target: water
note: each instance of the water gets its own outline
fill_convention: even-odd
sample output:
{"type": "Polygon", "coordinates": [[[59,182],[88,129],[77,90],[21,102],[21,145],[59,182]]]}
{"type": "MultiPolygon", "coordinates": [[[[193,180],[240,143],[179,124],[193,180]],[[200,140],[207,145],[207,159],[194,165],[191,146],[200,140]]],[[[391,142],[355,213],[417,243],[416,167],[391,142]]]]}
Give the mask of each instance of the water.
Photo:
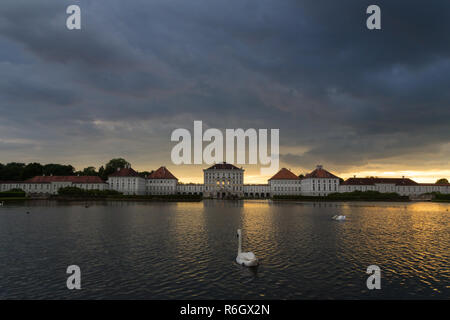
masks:
{"type": "Polygon", "coordinates": [[[195,203],[95,202],[85,209],[85,203],[32,202],[0,207],[0,299],[28,298],[33,299],[317,299],[417,299],[422,298],[450,299],[450,241],[449,230],[450,204],[429,203],[274,203],[267,201],[211,201],[195,203]],[[236,230],[240,226],[243,230],[243,247],[254,252],[262,263],[256,271],[239,266],[234,261],[237,251],[236,230]],[[378,265],[382,271],[381,290],[367,290],[365,269],[372,264],[378,265]],[[66,289],[66,267],[73,264],[80,266],[82,291],[66,289]],[[331,220],[333,214],[347,215],[347,221],[339,222],[331,220]]]}

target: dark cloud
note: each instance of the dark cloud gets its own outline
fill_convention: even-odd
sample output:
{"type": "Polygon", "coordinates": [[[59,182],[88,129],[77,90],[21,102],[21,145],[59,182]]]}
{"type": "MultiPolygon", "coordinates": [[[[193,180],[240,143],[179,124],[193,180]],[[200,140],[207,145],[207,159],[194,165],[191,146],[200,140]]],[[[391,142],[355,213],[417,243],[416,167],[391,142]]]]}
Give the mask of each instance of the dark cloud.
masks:
{"type": "MultiPolygon", "coordinates": [[[[169,161],[171,130],[180,127],[192,128],[192,120],[203,120],[206,126],[222,128],[279,128],[284,163],[309,167],[318,162],[339,166],[363,166],[374,161],[387,161],[402,154],[406,162],[420,160],[423,166],[432,163],[430,153],[443,158],[450,156],[444,147],[450,142],[450,75],[450,42],[445,40],[450,32],[450,3],[444,0],[426,4],[422,1],[376,1],[382,10],[382,31],[370,31],[365,28],[365,10],[371,1],[294,1],[288,0],[232,1],[136,0],[128,1],[110,0],[107,4],[97,1],[77,1],[82,10],[82,31],[68,31],[65,27],[65,8],[74,1],[49,0],[35,1],[4,0],[0,6],[0,98],[0,133],[9,139],[39,139],[40,150],[50,157],[57,152],[60,157],[76,154],[99,154],[98,145],[104,144],[103,153],[126,146],[128,153],[169,161]],[[73,148],[64,150],[68,140],[73,148]]],[[[15,158],[12,150],[7,157],[15,158]]]]}

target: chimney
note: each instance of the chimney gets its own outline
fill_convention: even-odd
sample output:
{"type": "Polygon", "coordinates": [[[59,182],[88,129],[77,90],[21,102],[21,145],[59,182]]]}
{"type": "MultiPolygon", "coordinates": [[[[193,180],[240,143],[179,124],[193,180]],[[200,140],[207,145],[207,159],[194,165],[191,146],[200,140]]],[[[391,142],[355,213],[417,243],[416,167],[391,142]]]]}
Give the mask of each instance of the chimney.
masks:
{"type": "Polygon", "coordinates": [[[120,170],[120,168],[117,168],[118,173],[120,170]]]}
{"type": "Polygon", "coordinates": [[[356,175],[352,176],[355,178],[356,178],[356,175]]]}
{"type": "Polygon", "coordinates": [[[324,167],[321,165],[317,165],[317,169],[322,169],[324,167]]]}

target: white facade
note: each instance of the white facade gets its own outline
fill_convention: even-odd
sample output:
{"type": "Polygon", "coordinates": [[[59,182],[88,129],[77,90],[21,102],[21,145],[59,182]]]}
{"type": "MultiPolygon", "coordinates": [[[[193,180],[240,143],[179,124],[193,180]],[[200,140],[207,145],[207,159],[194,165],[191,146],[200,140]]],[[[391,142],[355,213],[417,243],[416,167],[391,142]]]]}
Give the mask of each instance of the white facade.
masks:
{"type": "Polygon", "coordinates": [[[117,191],[122,193],[125,195],[146,195],[146,179],[141,177],[140,177],[138,173],[129,167],[124,168],[120,168],[113,174],[109,175],[108,180],[109,189],[117,191]]]}
{"type": "Polygon", "coordinates": [[[167,195],[174,194],[176,193],[177,185],[177,180],[175,179],[147,179],[147,194],[150,195],[167,195]]]}
{"type": "Polygon", "coordinates": [[[243,190],[244,188],[244,197],[247,198],[267,198],[271,197],[271,189],[269,184],[253,184],[255,185],[249,184],[251,185],[244,185],[243,190]]]}
{"type": "Polygon", "coordinates": [[[204,184],[195,184],[191,183],[185,184],[181,183],[176,186],[176,193],[180,195],[203,195],[204,189],[204,184]]]}
{"type": "Polygon", "coordinates": [[[322,165],[318,165],[314,171],[306,175],[301,181],[301,194],[311,196],[326,196],[331,193],[335,193],[339,192],[340,179],[327,171],[323,169],[322,165]]]}
{"type": "MultiPolygon", "coordinates": [[[[368,180],[363,178],[360,180],[366,180],[359,184],[350,184],[352,179],[347,180],[344,184],[340,185],[339,192],[368,191],[377,191],[383,193],[397,193],[404,196],[416,196],[427,193],[438,192],[442,194],[450,194],[450,185],[424,184],[419,184],[409,179],[409,181],[405,184],[399,183],[372,183],[365,181],[368,180]]],[[[402,180],[400,179],[392,179],[395,180],[402,180]]]]}
{"type": "Polygon", "coordinates": [[[339,186],[340,184],[339,179],[333,178],[305,178],[301,180],[302,193],[303,195],[318,196],[325,196],[331,193],[335,193],[339,192],[339,186]]]}
{"type": "Polygon", "coordinates": [[[269,181],[270,191],[271,195],[300,195],[302,190],[301,181],[300,179],[272,179],[269,181]]]}
{"type": "Polygon", "coordinates": [[[144,178],[138,177],[109,177],[107,182],[110,189],[123,193],[125,195],[146,195],[146,183],[144,178]]]}
{"type": "Polygon", "coordinates": [[[244,194],[244,171],[242,168],[238,168],[230,164],[225,163],[217,164],[209,168],[204,170],[204,196],[214,198],[238,197],[241,198],[244,194]]]}
{"type": "Polygon", "coordinates": [[[147,178],[146,183],[147,187],[146,191],[148,195],[169,195],[176,194],[177,185],[179,180],[165,167],[163,166],[158,169],[150,174],[147,178]]]}
{"type": "Polygon", "coordinates": [[[20,189],[24,191],[27,195],[54,195],[58,194],[58,189],[66,187],[76,187],[85,190],[105,190],[109,189],[108,184],[104,183],[75,183],[70,181],[44,182],[28,182],[0,182],[0,192],[9,191],[15,189],[20,189]]]}

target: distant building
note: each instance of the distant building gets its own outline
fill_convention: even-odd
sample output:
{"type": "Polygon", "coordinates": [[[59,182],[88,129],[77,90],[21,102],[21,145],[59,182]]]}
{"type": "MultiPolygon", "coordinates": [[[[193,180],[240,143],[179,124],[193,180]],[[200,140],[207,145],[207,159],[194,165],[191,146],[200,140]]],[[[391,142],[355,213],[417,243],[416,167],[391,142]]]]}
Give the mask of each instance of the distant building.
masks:
{"type": "Polygon", "coordinates": [[[271,196],[278,195],[297,195],[301,194],[301,179],[289,170],[283,167],[282,169],[269,179],[269,184],[270,192],[271,196]]]}
{"type": "Polygon", "coordinates": [[[177,188],[176,186],[177,194],[182,195],[199,195],[203,196],[204,188],[204,184],[199,184],[189,183],[183,184],[185,183],[178,183],[177,188]]]}
{"type": "Polygon", "coordinates": [[[247,198],[269,198],[271,197],[271,193],[270,186],[267,184],[246,184],[243,186],[244,192],[244,197],[247,198]]]}
{"type": "Polygon", "coordinates": [[[147,177],[146,182],[147,189],[146,190],[148,195],[165,195],[176,194],[177,189],[178,179],[165,167],[163,166],[153,172],[147,177]]]}
{"type": "Polygon", "coordinates": [[[204,196],[214,198],[223,198],[236,197],[241,198],[244,194],[244,170],[233,165],[225,162],[216,164],[207,169],[204,170],[204,196]]]}
{"type": "Polygon", "coordinates": [[[340,185],[339,192],[368,191],[377,191],[383,193],[397,193],[401,195],[414,196],[426,193],[438,192],[445,194],[450,193],[450,184],[421,184],[416,182],[411,179],[403,177],[401,178],[380,178],[376,177],[360,178],[353,177],[346,180],[340,185]]]}
{"type": "Polygon", "coordinates": [[[6,191],[14,189],[20,189],[31,195],[53,195],[57,194],[60,188],[69,187],[76,187],[85,190],[106,190],[110,187],[100,177],[96,176],[36,176],[36,177],[23,181],[18,181],[0,182],[0,191],[6,191]]]}
{"type": "Polygon", "coordinates": [[[52,195],[57,194],[59,189],[65,187],[76,187],[86,190],[115,190],[126,195],[201,195],[208,198],[268,198],[279,195],[292,195],[325,196],[334,192],[375,191],[383,193],[393,192],[408,196],[418,196],[425,193],[438,192],[444,194],[450,194],[450,184],[422,184],[408,178],[380,178],[376,177],[364,178],[355,177],[344,180],[324,169],[322,165],[318,165],[316,169],[301,178],[286,168],[282,168],[268,180],[268,184],[244,184],[244,170],[233,165],[223,162],[214,165],[204,170],[204,184],[182,184],[164,165],[144,178],[130,167],[120,168],[109,176],[107,182],[96,176],[38,176],[25,181],[0,181],[0,191],[6,191],[14,189],[21,189],[30,195],[52,195]]]}
{"type": "Polygon", "coordinates": [[[316,169],[310,173],[305,175],[305,177],[301,180],[302,192],[303,195],[318,196],[325,196],[331,193],[335,193],[339,191],[340,178],[336,176],[324,169],[322,165],[317,165],[316,169]]]}
{"type": "Polygon", "coordinates": [[[142,177],[134,170],[129,166],[123,168],[118,168],[117,171],[109,175],[107,183],[108,183],[110,189],[120,192],[126,195],[146,195],[146,179],[142,177]]]}

